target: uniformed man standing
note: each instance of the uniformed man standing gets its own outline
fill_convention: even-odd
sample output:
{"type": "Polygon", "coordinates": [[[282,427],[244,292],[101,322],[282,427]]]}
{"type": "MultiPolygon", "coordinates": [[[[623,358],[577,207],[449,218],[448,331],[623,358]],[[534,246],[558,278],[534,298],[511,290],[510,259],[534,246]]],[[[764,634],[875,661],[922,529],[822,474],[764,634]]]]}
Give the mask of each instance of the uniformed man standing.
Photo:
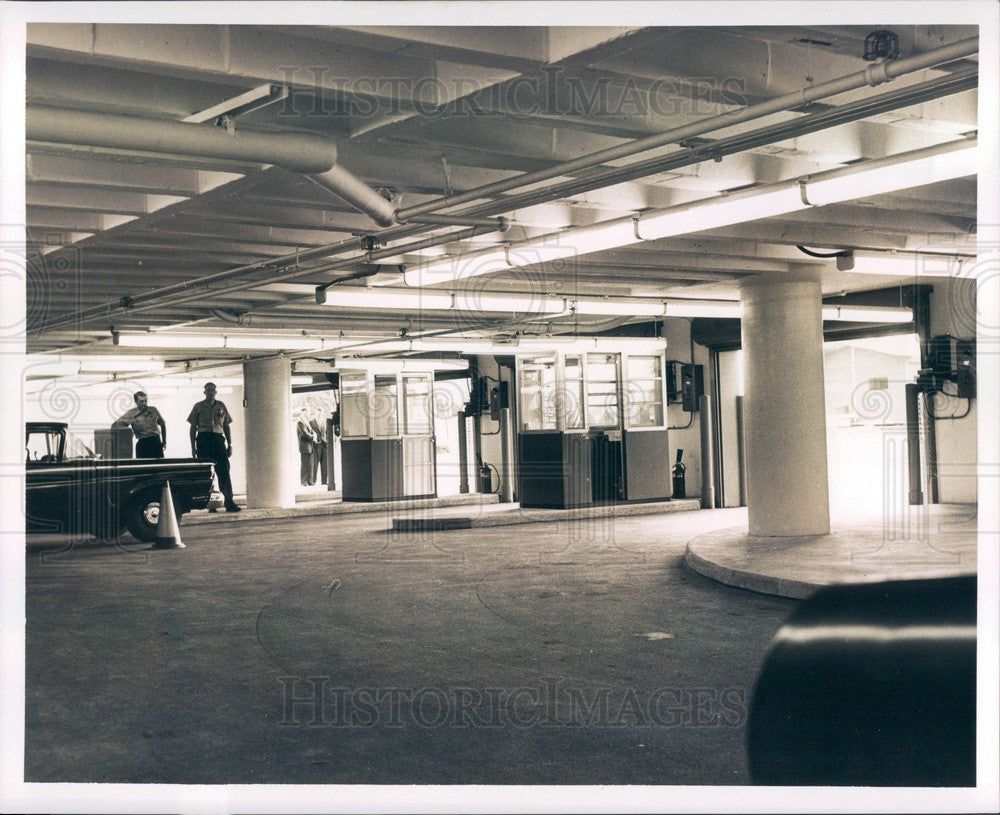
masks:
{"type": "Polygon", "coordinates": [[[148,405],[148,398],[146,392],[140,391],[134,394],[135,407],[127,411],[112,424],[112,429],[131,427],[136,440],[135,454],[137,458],[163,458],[166,441],[166,426],[163,418],[156,408],[148,405]]]}
{"type": "Polygon", "coordinates": [[[230,427],[232,419],[226,406],[215,398],[216,388],[214,383],[209,382],[204,387],[205,399],[195,404],[188,418],[191,427],[190,432],[192,455],[196,458],[213,462],[218,480],[219,490],[223,493],[226,512],[240,512],[240,507],[235,503],[230,474],[229,458],[232,454],[230,427]]]}

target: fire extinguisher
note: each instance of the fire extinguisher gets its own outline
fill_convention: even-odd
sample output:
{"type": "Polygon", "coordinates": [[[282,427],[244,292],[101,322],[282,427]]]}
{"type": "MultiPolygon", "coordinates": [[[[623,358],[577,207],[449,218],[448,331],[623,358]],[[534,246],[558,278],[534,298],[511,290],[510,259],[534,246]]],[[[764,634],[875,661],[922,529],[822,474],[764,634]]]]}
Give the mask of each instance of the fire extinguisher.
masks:
{"type": "Polygon", "coordinates": [[[681,461],[683,453],[683,449],[678,449],[677,452],[676,462],[672,469],[673,498],[686,498],[685,483],[685,473],[686,467],[681,461]]]}
{"type": "Polygon", "coordinates": [[[490,466],[485,463],[480,466],[478,474],[478,493],[488,494],[493,492],[492,485],[492,476],[490,466]]]}

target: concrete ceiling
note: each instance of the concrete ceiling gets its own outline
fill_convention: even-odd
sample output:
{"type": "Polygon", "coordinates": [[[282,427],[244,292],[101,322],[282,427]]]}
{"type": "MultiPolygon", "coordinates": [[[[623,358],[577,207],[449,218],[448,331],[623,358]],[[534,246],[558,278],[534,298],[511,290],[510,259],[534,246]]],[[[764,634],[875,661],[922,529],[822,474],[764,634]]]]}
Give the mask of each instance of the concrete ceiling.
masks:
{"type": "MultiPolygon", "coordinates": [[[[316,133],[336,143],[339,164],[404,208],[531,172],[863,70],[865,27],[622,28],[143,25],[33,23],[27,29],[27,100],[30,105],[120,114],[174,123],[259,87],[273,84],[288,96],[219,124],[240,131],[316,133]]],[[[108,354],[111,328],[223,333],[272,331],[372,337],[454,328],[454,317],[379,310],[349,311],[315,304],[314,287],[354,273],[372,272],[361,239],[385,231],[368,217],[297,172],[256,163],[95,147],[79,143],[27,142],[27,232],[33,251],[28,288],[29,352],[68,350],[108,354]],[[334,244],[329,253],[298,254],[334,244]]],[[[736,299],[740,279],[748,275],[791,275],[803,264],[822,264],[824,293],[873,289],[910,281],[922,247],[969,255],[976,221],[976,179],[972,176],[760,220],[748,204],[745,222],[484,276],[474,284],[481,289],[572,294],[736,299]],[[806,257],[795,245],[822,251],[855,249],[869,273],[838,272],[833,262],[806,257]]],[[[525,239],[952,141],[977,130],[975,87],[810,132],[794,131],[808,116],[975,67],[972,56],[666,147],[532,185],[533,200],[518,189],[477,199],[444,212],[507,217],[512,227],[430,251],[452,253],[525,239]],[[761,144],[682,166],[545,194],[546,187],[767,126],[789,126],[761,144]]],[[[977,35],[971,26],[895,26],[902,59],[977,35]]],[[[410,236],[380,241],[391,248],[460,227],[411,225],[410,236]]],[[[405,252],[381,273],[348,284],[380,283],[420,256],[405,252]]],[[[174,361],[246,354],[193,348],[169,352],[174,361]]],[[[523,325],[494,315],[488,330],[517,331],[523,325]]]]}

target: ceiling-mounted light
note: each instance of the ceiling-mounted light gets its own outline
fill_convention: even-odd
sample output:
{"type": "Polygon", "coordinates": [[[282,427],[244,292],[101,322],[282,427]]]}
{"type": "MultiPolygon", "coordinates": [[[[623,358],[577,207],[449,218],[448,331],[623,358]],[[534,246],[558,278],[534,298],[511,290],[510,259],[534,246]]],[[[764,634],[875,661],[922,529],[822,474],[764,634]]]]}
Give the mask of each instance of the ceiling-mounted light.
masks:
{"type": "Polygon", "coordinates": [[[648,216],[640,219],[637,226],[637,233],[642,240],[652,240],[728,226],[735,224],[788,213],[805,208],[797,185],[787,186],[766,191],[751,189],[709,200],[685,204],[660,215],[648,216]]]}
{"type": "Polygon", "coordinates": [[[823,305],[822,310],[823,320],[834,321],[867,322],[874,323],[905,323],[912,322],[914,318],[913,309],[901,307],[853,306],[849,305],[839,306],[823,305]]]}
{"type": "Polygon", "coordinates": [[[180,335],[161,333],[150,333],[128,334],[116,331],[112,338],[115,346],[157,349],[182,348],[205,349],[222,349],[224,345],[224,337],[207,335],[180,335]]]}
{"type": "Polygon", "coordinates": [[[964,140],[959,148],[946,151],[915,151],[911,154],[928,153],[902,162],[892,162],[887,159],[868,162],[814,176],[805,181],[805,193],[811,206],[821,206],[905,189],[976,174],[979,162],[979,158],[975,140],[964,140]]]}
{"type": "Polygon", "coordinates": [[[430,261],[427,265],[407,271],[403,278],[407,285],[422,286],[446,283],[460,279],[629,245],[639,242],[698,232],[790,213],[807,209],[925,185],[975,174],[980,166],[976,139],[963,138],[958,140],[807,176],[722,194],[669,208],[552,234],[504,248],[430,261]]]}
{"type": "Polygon", "coordinates": [[[429,259],[425,264],[409,266],[403,275],[403,281],[407,286],[419,287],[451,283],[458,280],[528,266],[536,266],[573,257],[582,252],[571,242],[563,241],[561,235],[553,235],[542,241],[517,243],[476,253],[429,259]]]}
{"type": "Polygon", "coordinates": [[[320,337],[248,335],[173,334],[160,332],[136,333],[132,334],[116,332],[114,342],[117,346],[156,349],[183,348],[214,350],[228,349],[233,350],[266,350],[281,351],[320,350],[326,347],[324,339],[320,337]]]}
{"type": "Polygon", "coordinates": [[[226,335],[224,348],[238,350],[282,350],[295,351],[300,350],[323,349],[323,338],[296,337],[258,337],[235,335],[226,335]]]}

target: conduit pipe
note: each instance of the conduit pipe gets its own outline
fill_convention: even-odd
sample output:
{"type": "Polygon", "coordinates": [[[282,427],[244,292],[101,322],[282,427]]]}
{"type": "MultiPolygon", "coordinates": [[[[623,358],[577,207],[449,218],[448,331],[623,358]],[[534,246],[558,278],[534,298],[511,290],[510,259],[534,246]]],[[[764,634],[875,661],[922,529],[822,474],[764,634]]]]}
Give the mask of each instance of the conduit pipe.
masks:
{"type": "MultiPolygon", "coordinates": [[[[371,251],[360,257],[353,256],[329,263],[303,270],[299,270],[294,274],[303,275],[336,270],[346,268],[361,262],[371,262],[393,256],[397,254],[413,252],[460,240],[464,240],[505,229],[507,222],[499,218],[488,227],[473,227],[442,235],[435,235],[425,239],[394,247],[371,251]]],[[[246,281],[214,289],[206,289],[203,285],[199,290],[191,291],[196,287],[182,284],[186,293],[179,297],[172,296],[169,301],[171,306],[182,304],[201,297],[208,293],[220,295],[242,290],[248,287],[246,281]]],[[[127,310],[130,314],[147,311],[160,306],[163,294],[140,301],[138,297],[132,302],[127,310]]],[[[271,282],[295,275],[279,276],[266,281],[271,282]]],[[[368,276],[366,273],[350,276],[351,278],[368,276]]],[[[356,247],[357,240],[351,242],[352,247],[356,247]]],[[[338,281],[332,281],[326,285],[332,285],[338,281]]]]}
{"type": "MultiPolygon", "coordinates": [[[[870,66],[866,70],[741,110],[715,117],[607,151],[601,151],[553,167],[468,191],[457,196],[446,197],[397,211],[399,222],[409,220],[413,224],[394,226],[379,235],[384,240],[411,236],[421,233],[418,217],[427,213],[542,180],[570,171],[579,164],[579,170],[616,157],[642,152],[662,145],[651,141],[661,139],[668,143],[809,102],[868,84],[880,84],[866,81],[856,84],[860,76],[877,77],[870,66]]],[[[150,303],[154,300],[257,270],[280,267],[292,263],[296,265],[305,260],[339,254],[357,248],[357,240],[352,238],[340,242],[234,268],[201,279],[159,288],[135,297],[133,303],[150,303]]],[[[912,72],[974,54],[978,49],[978,38],[971,38],[918,56],[880,64],[884,81],[912,72]]],[[[45,325],[46,329],[104,318],[124,309],[113,303],[86,309],[45,325]]],[[[472,216],[484,216],[507,211],[514,204],[508,199],[497,203],[482,204],[458,215],[463,224],[473,220],[472,216]]],[[[562,190],[558,186],[530,194],[542,202],[562,190]]],[[[282,273],[271,280],[288,280],[315,270],[295,271],[282,273]]],[[[256,284],[251,280],[225,290],[229,291],[250,287],[256,284]]],[[[701,158],[690,154],[688,163],[697,163],[701,158]]],[[[348,262],[358,262],[364,258],[355,257],[348,262]]],[[[588,182],[592,179],[583,179],[574,183],[588,182]]],[[[518,200],[517,205],[531,203],[518,200]]]]}
{"type": "Polygon", "coordinates": [[[825,98],[867,86],[877,86],[905,74],[953,61],[978,53],[978,37],[973,37],[916,56],[872,64],[861,71],[783,95],[774,99],[722,114],[615,147],[594,152],[573,160],[557,164],[547,168],[489,184],[455,195],[397,210],[396,217],[401,221],[420,215],[573,173],[588,170],[600,164],[628,157],[720,129],[794,108],[825,98]]]}
{"type": "MultiPolygon", "coordinates": [[[[637,162],[621,167],[615,167],[552,185],[537,191],[529,191],[504,197],[501,202],[505,211],[531,206],[542,200],[581,194],[595,189],[635,180],[651,175],[693,165],[703,161],[721,158],[785,139],[804,135],[875,115],[973,88],[977,83],[977,72],[972,70],[873,97],[789,121],[637,162]]],[[[486,214],[497,204],[490,202],[461,211],[456,217],[486,214]]]]}
{"type": "Polygon", "coordinates": [[[343,167],[336,165],[337,148],[335,143],[319,135],[306,133],[278,133],[235,130],[203,124],[169,121],[57,108],[29,104],[26,108],[26,136],[28,140],[150,152],[174,155],[196,156],[276,165],[306,175],[370,217],[381,226],[390,226],[395,222],[392,204],[343,167]]]}

